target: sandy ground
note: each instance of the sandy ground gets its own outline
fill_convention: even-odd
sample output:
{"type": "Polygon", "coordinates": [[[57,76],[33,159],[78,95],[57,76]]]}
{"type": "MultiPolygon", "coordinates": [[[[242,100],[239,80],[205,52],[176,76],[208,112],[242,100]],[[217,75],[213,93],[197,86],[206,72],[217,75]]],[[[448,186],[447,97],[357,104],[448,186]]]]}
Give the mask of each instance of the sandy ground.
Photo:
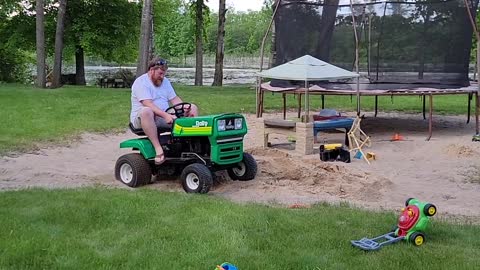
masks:
{"type": "MultiPolygon", "coordinates": [[[[366,117],[362,122],[362,129],[371,137],[372,145],[366,150],[376,154],[376,158],[369,166],[364,160],[352,158],[352,163],[320,161],[318,154],[301,156],[292,151],[294,144],[287,144],[288,140],[280,135],[271,136],[272,142],[280,144],[264,150],[260,141],[256,140],[253,116],[247,116],[250,130],[246,138],[246,148],[257,160],[260,172],[253,181],[244,182],[232,181],[223,173],[218,173],[218,182],[211,190],[209,194],[223,197],[239,202],[279,203],[288,205],[301,204],[310,204],[324,201],[332,203],[347,202],[356,206],[379,210],[384,209],[400,209],[407,198],[414,197],[436,204],[439,216],[450,219],[461,218],[476,223],[480,222],[480,142],[471,142],[475,129],[474,119],[470,124],[466,124],[466,116],[434,116],[433,138],[426,142],[428,123],[420,114],[413,115],[390,113],[380,113],[376,118],[370,113],[366,113],[366,117]],[[404,141],[391,141],[391,136],[396,133],[402,134],[404,141]]],[[[128,153],[129,149],[119,149],[118,144],[123,140],[136,137],[127,131],[121,134],[85,134],[78,140],[64,147],[47,147],[35,152],[0,157],[0,190],[7,190],[34,187],[58,188],[100,185],[128,188],[114,179],[113,171],[116,159],[123,154],[128,153]]],[[[149,188],[172,191],[182,191],[179,179],[157,179],[149,188]]],[[[343,142],[344,133],[320,133],[319,141],[331,143],[343,142]]],[[[267,114],[266,118],[279,116],[267,114]]]]}

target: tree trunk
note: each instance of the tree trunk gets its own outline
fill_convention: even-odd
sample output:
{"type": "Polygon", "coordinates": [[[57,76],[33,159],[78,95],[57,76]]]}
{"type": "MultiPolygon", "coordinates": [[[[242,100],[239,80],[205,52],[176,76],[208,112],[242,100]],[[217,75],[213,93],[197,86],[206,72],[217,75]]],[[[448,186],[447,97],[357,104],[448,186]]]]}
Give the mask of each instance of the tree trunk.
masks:
{"type": "Polygon", "coordinates": [[[149,59],[149,49],[150,37],[152,29],[151,30],[152,23],[151,25],[152,0],[145,0],[143,5],[142,12],[141,27],[141,31],[139,43],[139,56],[137,65],[136,78],[147,72],[148,63],[149,59]]]}
{"type": "Polygon", "coordinates": [[[333,36],[333,32],[339,1],[340,0],[325,0],[325,6],[323,6],[322,16],[321,21],[321,25],[319,37],[319,42],[317,48],[317,52],[320,59],[326,62],[329,62],[331,40],[333,36]]]}
{"type": "Polygon", "coordinates": [[[53,69],[53,77],[52,88],[57,88],[61,86],[61,79],[62,61],[62,57],[64,44],[63,44],[65,16],[66,10],[67,0],[60,0],[59,5],[57,18],[57,22],[55,40],[54,66],[53,69]]]}
{"type": "Polygon", "coordinates": [[[85,76],[84,51],[82,45],[76,45],[75,54],[76,72],[75,81],[76,85],[86,85],[85,76]]]}
{"type": "Polygon", "coordinates": [[[45,28],[44,21],[44,0],[36,0],[36,49],[37,71],[36,86],[40,88],[46,88],[46,77],[45,48],[45,36],[44,32],[45,28]]]}
{"type": "Polygon", "coordinates": [[[155,52],[154,43],[154,32],[153,11],[153,7],[152,5],[150,16],[150,20],[149,25],[150,23],[150,29],[148,53],[148,59],[152,59],[155,52]]]}
{"type": "Polygon", "coordinates": [[[196,44],[196,59],[195,82],[195,86],[203,86],[203,34],[202,36],[203,30],[203,6],[204,0],[196,0],[195,4],[196,16],[195,34],[196,44]]]}
{"type": "Polygon", "coordinates": [[[226,19],[226,15],[227,9],[226,11],[225,4],[226,0],[219,0],[219,16],[217,36],[217,43],[215,63],[215,70],[214,77],[213,86],[222,86],[223,82],[223,71],[224,49],[225,23],[226,19]]]}

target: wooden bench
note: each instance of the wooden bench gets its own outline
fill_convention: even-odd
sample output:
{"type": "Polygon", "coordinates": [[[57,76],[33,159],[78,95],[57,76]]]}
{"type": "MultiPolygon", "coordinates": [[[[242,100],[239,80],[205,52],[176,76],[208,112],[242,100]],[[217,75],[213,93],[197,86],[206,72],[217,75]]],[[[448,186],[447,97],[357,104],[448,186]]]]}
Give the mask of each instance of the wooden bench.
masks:
{"type": "Polygon", "coordinates": [[[295,136],[296,132],[296,122],[292,121],[276,119],[265,119],[264,122],[264,147],[266,147],[270,146],[268,140],[269,135],[270,133],[281,134],[287,136],[295,136]]]}
{"type": "Polygon", "coordinates": [[[107,88],[111,87],[116,88],[123,88],[127,87],[127,85],[124,81],[123,79],[107,78],[101,78],[100,81],[100,87],[103,88],[107,88]]]}
{"type": "Polygon", "coordinates": [[[263,145],[265,148],[270,146],[268,139],[270,133],[279,134],[287,136],[295,136],[295,152],[296,152],[302,155],[308,155],[313,153],[313,123],[294,122],[294,121],[274,119],[275,120],[267,119],[262,119],[260,129],[262,130],[263,140],[263,145]]]}

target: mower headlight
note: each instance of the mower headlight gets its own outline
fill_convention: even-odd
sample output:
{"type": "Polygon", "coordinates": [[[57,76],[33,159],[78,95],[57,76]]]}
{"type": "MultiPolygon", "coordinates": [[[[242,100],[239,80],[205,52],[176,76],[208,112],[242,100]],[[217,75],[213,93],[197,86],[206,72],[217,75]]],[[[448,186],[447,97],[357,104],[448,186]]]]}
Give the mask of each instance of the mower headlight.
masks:
{"type": "Polygon", "coordinates": [[[226,121],[224,120],[218,120],[217,125],[218,132],[219,131],[225,131],[226,127],[226,121]]]}
{"type": "Polygon", "coordinates": [[[234,124],[235,122],[235,128],[236,130],[241,129],[242,129],[243,119],[241,118],[236,118],[234,124]]]}

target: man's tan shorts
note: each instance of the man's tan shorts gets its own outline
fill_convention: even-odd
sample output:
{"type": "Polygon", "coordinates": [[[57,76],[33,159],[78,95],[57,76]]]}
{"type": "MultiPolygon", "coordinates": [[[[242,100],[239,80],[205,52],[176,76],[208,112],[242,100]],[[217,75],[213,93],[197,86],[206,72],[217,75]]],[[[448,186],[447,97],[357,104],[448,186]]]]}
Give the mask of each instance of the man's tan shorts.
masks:
{"type": "MultiPolygon", "coordinates": [[[[165,119],[161,117],[155,115],[155,123],[157,127],[170,128],[172,127],[172,124],[170,124],[166,123],[165,119]]],[[[139,111],[134,119],[134,122],[132,123],[135,128],[138,129],[142,128],[141,125],[141,119],[140,117],[141,111],[139,111]]]]}

